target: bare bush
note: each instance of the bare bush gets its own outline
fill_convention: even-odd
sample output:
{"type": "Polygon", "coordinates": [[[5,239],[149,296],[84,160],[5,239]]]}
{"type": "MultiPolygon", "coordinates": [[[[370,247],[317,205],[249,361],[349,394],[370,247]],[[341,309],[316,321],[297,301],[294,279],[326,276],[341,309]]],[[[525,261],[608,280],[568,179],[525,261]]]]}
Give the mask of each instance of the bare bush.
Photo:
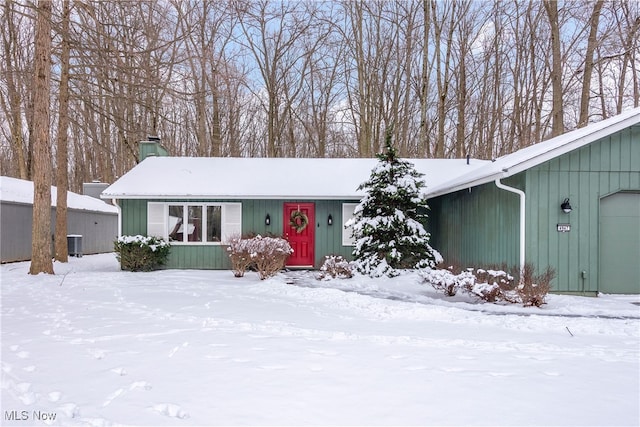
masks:
{"type": "Polygon", "coordinates": [[[320,269],[320,273],[317,278],[320,280],[332,278],[353,278],[352,265],[340,255],[330,255],[325,257],[325,260],[320,269]]]}
{"type": "Polygon", "coordinates": [[[289,244],[285,239],[277,237],[263,237],[259,235],[253,239],[256,247],[255,252],[251,254],[254,260],[256,268],[261,280],[263,280],[274,275],[284,267],[286,260],[293,250],[289,244]]]}
{"type": "Polygon", "coordinates": [[[227,248],[231,262],[233,272],[235,277],[243,277],[245,272],[253,262],[251,255],[252,252],[251,247],[252,239],[243,239],[237,235],[229,240],[229,245],[227,248]]]}
{"type": "Polygon", "coordinates": [[[507,292],[513,288],[514,277],[502,270],[486,269],[477,269],[475,273],[475,282],[472,286],[467,288],[470,293],[487,302],[494,302],[508,299],[505,297],[507,292]]]}
{"type": "Polygon", "coordinates": [[[274,275],[284,267],[286,260],[293,250],[289,244],[285,239],[278,237],[263,237],[258,235],[254,237],[243,239],[238,237],[230,239],[228,250],[232,265],[233,272],[236,277],[242,277],[247,269],[254,266],[259,275],[261,280],[263,280],[274,275]]]}
{"type": "Polygon", "coordinates": [[[458,274],[453,274],[451,266],[450,269],[435,269],[425,268],[421,273],[424,281],[429,283],[437,290],[442,292],[447,296],[455,296],[460,289],[470,289],[475,282],[475,278],[470,270],[462,271],[458,274]]]}
{"type": "Polygon", "coordinates": [[[487,302],[497,302],[520,303],[526,306],[534,306],[539,307],[545,303],[545,298],[551,288],[550,282],[555,276],[555,272],[550,266],[540,275],[534,275],[534,267],[530,264],[526,264],[520,280],[520,274],[510,274],[502,270],[482,269],[475,270],[468,268],[455,275],[453,266],[448,269],[425,269],[421,271],[422,278],[435,289],[442,292],[447,296],[454,296],[459,290],[487,302]]]}
{"type": "Polygon", "coordinates": [[[525,306],[534,306],[539,307],[546,303],[545,299],[551,288],[551,282],[555,276],[555,270],[551,267],[547,267],[545,271],[541,274],[537,275],[534,274],[534,267],[530,264],[526,264],[522,273],[522,276],[519,285],[514,289],[521,303],[525,306]]]}

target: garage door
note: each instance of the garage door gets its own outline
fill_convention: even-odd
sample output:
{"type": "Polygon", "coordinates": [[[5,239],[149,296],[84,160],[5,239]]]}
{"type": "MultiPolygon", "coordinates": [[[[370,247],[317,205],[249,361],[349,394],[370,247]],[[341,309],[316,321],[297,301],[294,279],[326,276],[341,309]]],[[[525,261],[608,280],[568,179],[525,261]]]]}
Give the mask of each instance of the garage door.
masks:
{"type": "Polygon", "coordinates": [[[600,264],[599,291],[605,293],[630,294],[640,294],[640,193],[621,192],[600,199],[600,264]]]}

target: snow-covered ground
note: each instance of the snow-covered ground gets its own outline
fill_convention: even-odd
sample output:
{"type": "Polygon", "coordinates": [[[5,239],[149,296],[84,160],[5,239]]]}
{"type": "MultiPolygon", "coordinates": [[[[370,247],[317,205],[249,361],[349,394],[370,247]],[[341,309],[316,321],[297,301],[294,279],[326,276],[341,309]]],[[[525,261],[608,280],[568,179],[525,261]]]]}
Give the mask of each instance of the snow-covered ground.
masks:
{"type": "Polygon", "coordinates": [[[1,265],[2,425],[322,425],[640,425],[640,309],[638,296],[605,296],[594,298],[551,295],[543,309],[475,303],[462,297],[446,298],[421,283],[415,273],[392,279],[315,280],[312,273],[288,273],[260,282],[254,272],[239,280],[227,271],[161,271],[149,273],[122,273],[113,253],[71,259],[69,264],[55,264],[56,276],[28,276],[28,263],[1,265]]]}

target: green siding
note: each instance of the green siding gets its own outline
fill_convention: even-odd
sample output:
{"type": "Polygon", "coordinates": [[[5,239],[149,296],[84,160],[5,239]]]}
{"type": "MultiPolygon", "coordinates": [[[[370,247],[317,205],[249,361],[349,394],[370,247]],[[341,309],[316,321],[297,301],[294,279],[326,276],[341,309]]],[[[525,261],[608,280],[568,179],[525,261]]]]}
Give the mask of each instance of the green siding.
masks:
{"type": "Polygon", "coordinates": [[[557,271],[553,290],[564,292],[593,293],[603,290],[599,283],[599,213],[600,199],[616,192],[628,190],[640,190],[640,126],[634,126],[533,168],[520,175],[526,175],[527,211],[527,260],[540,268],[550,265],[557,271]],[[566,196],[570,198],[573,211],[567,215],[559,207],[566,196]],[[557,223],[569,223],[572,231],[563,233],[557,231],[557,223]]]}
{"type": "Polygon", "coordinates": [[[154,141],[141,141],[139,144],[139,161],[143,161],[145,159],[150,156],[166,156],[169,154],[166,150],[161,144],[160,142],[154,141]]]}
{"type": "MultiPolygon", "coordinates": [[[[317,200],[313,201],[315,205],[316,226],[315,241],[315,267],[322,265],[325,256],[333,254],[343,256],[351,260],[352,246],[342,246],[342,204],[355,202],[351,200],[317,200]],[[333,219],[333,225],[329,226],[326,221],[330,213],[333,219]]],[[[242,204],[242,235],[266,235],[281,236],[283,231],[283,203],[288,202],[310,202],[307,200],[239,200],[242,204]],[[270,226],[265,225],[265,218],[268,213],[270,217],[270,226]]],[[[225,247],[216,245],[173,245],[166,268],[211,269],[229,269],[230,267],[225,247]]],[[[122,212],[122,233],[126,235],[147,234],[147,200],[119,200],[122,212]]],[[[193,202],[226,202],[230,200],[193,200],[193,202]]],[[[182,200],[154,200],[156,202],[185,202],[182,200]]]]}
{"type": "MultiPolygon", "coordinates": [[[[519,198],[517,194],[498,189],[493,182],[484,185],[442,196],[429,201],[431,211],[428,228],[432,234],[431,245],[441,253],[446,263],[463,267],[479,267],[493,265],[502,265],[513,266],[518,264],[519,254],[519,198]]],[[[508,185],[518,187],[518,181],[513,179],[502,182],[508,185]]]]}
{"type": "MultiPolygon", "coordinates": [[[[550,266],[557,270],[553,290],[562,292],[593,293],[603,290],[599,283],[599,211],[601,198],[622,191],[640,191],[640,126],[635,125],[502,181],[504,183],[524,190],[526,194],[526,260],[540,270],[550,266]],[[568,197],[574,210],[568,215],[561,211],[560,204],[568,197]],[[559,223],[571,224],[571,231],[563,233],[556,230],[559,223]]],[[[468,266],[487,264],[517,265],[519,245],[518,196],[496,188],[493,182],[472,189],[441,196],[429,202],[434,213],[430,226],[434,247],[441,251],[447,262],[455,262],[468,266]]]]}

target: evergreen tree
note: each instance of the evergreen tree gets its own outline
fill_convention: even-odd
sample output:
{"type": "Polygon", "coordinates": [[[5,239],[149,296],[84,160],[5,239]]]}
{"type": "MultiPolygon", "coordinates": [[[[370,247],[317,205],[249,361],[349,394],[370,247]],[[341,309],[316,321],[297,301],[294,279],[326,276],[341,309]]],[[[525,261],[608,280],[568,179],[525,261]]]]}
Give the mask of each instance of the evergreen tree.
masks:
{"type": "Polygon", "coordinates": [[[384,152],[377,155],[379,162],[373,170],[369,179],[358,187],[365,191],[365,195],[354,211],[354,217],[346,224],[353,227],[353,235],[356,241],[353,253],[358,271],[373,277],[385,275],[392,277],[399,274],[398,269],[433,267],[442,260],[440,254],[429,245],[430,235],[425,229],[428,207],[426,197],[422,190],[426,186],[422,178],[423,174],[418,173],[410,162],[399,159],[391,141],[391,134],[387,133],[384,152]]]}

